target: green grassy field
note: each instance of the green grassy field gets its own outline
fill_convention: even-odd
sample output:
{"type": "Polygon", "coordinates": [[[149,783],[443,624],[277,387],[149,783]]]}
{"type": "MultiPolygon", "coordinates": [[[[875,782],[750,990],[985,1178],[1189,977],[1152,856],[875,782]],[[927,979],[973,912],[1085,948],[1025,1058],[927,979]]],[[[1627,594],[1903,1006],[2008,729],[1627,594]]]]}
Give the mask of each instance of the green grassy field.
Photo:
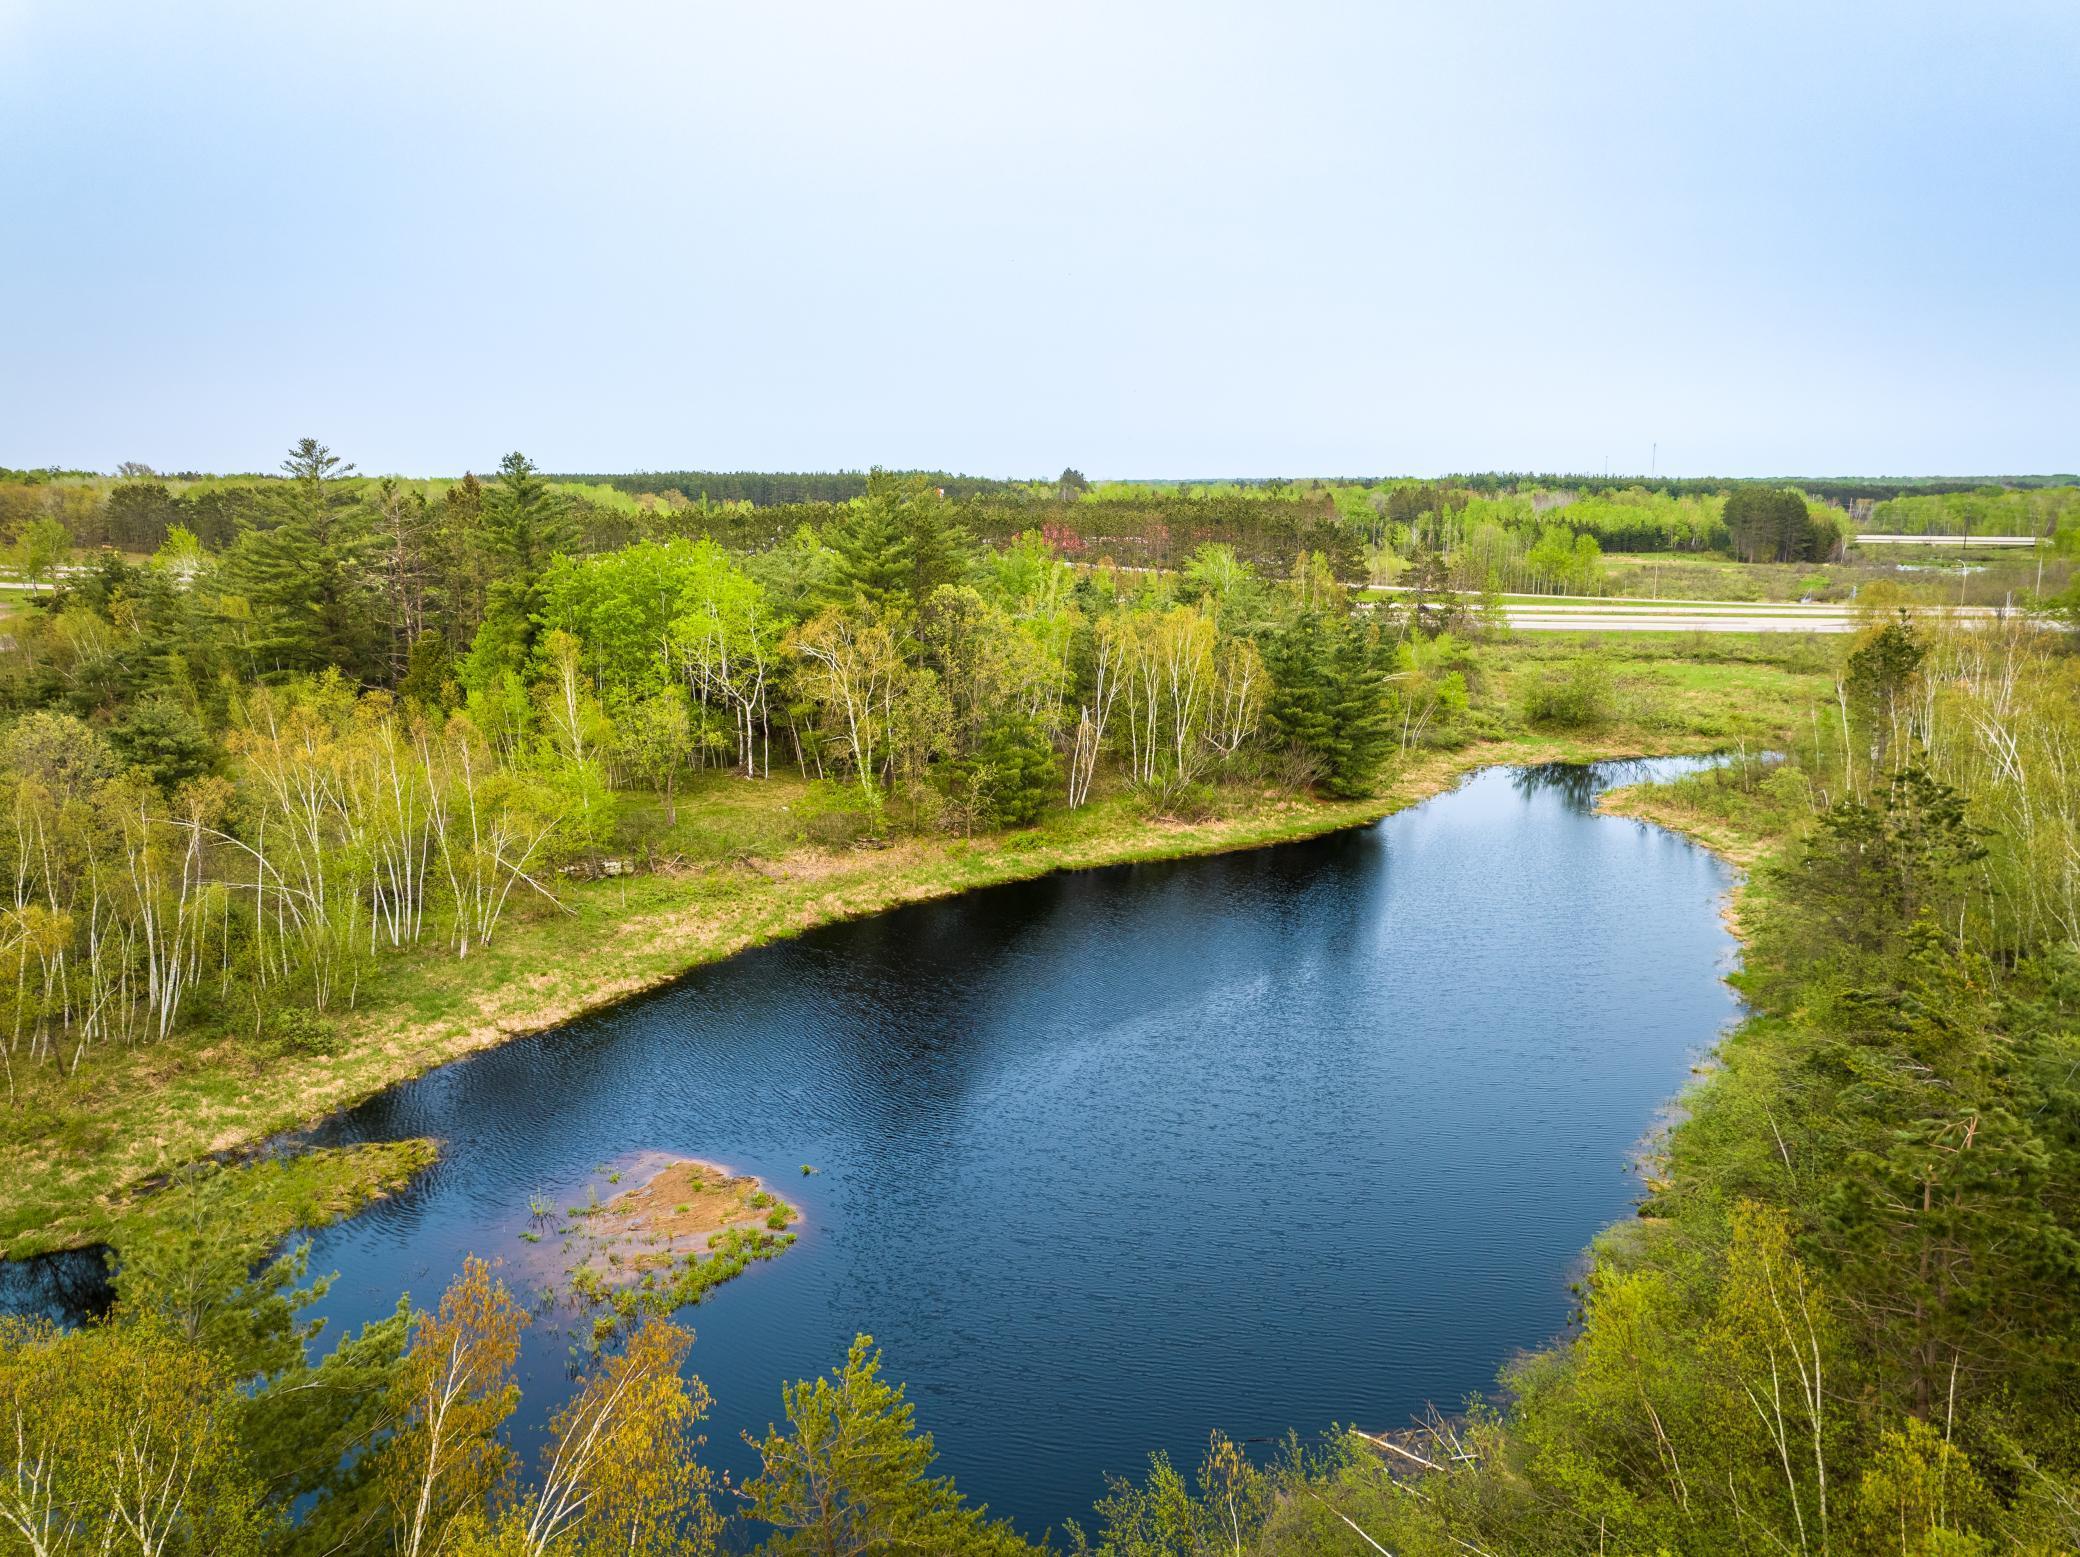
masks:
{"type": "Polygon", "coordinates": [[[1968,559],[1975,570],[1959,578],[1955,551],[1944,548],[1852,548],[1845,561],[1834,563],[1743,563],[1721,557],[1613,553],[1605,558],[1606,583],[1610,594],[1638,597],[1732,602],[1799,601],[1842,603],[1859,598],[1875,584],[1897,591],[1903,603],[1999,605],[2011,596],[2019,598],[2036,590],[2041,559],[2043,590],[2054,593],[2066,585],[2074,569],[2074,561],[2009,550],[1987,550],[1968,559]]]}

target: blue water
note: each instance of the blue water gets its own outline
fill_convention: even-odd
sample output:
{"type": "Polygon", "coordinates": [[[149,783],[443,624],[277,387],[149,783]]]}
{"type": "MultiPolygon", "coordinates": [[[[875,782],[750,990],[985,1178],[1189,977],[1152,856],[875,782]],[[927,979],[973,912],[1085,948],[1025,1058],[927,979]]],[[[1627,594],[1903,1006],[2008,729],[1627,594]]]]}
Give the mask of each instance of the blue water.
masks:
{"type": "MultiPolygon", "coordinates": [[[[322,1308],[334,1329],[386,1313],[402,1288],[429,1305],[469,1251],[503,1257],[516,1289],[538,1284],[541,1252],[522,1242],[531,1191],[568,1205],[606,1184],[595,1169],[648,1149],[699,1156],[764,1176],[807,1212],[798,1245],[683,1315],[699,1333],[691,1362],[713,1391],[710,1458],[740,1476],[755,1463],[738,1434],[780,1415],[779,1384],[831,1368],[857,1330],[873,1333],[962,1489],[1034,1532],[1086,1514],[1108,1471],[1137,1473],[1156,1447],[1194,1465],[1210,1428],[1253,1439],[1353,1422],[1378,1428],[1491,1386],[1499,1364],[1563,1330],[1581,1249],[1636,1197],[1629,1159],[1737,1005],[1722,981],[1735,949],[1719,917],[1729,873],[1708,854],[1663,831],[1589,810],[1596,787],[1677,769],[1662,761],[1587,769],[1488,770],[1425,804],[1361,831],[1246,854],[1070,874],[894,912],[752,951],[614,1011],[455,1064],[387,1093],[317,1133],[328,1142],[429,1134],[443,1141],[442,1161],[413,1190],[317,1237],[312,1269],[340,1273],[322,1308]]],[[[568,1384],[570,1336],[550,1314],[528,1333],[517,1436],[529,1455],[568,1384]]]]}

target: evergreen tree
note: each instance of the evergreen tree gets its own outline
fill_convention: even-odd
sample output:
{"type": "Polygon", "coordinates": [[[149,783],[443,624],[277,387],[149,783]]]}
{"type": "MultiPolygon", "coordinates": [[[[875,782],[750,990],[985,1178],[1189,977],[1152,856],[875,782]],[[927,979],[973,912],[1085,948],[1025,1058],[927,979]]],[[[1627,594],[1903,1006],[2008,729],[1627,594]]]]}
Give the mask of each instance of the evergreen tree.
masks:
{"type": "Polygon", "coordinates": [[[485,495],[482,483],[468,472],[445,492],[432,538],[433,593],[440,602],[447,644],[455,656],[466,651],[488,610],[493,564],[490,539],[485,528],[485,495]]]}
{"type": "Polygon", "coordinates": [[[138,700],[110,731],[110,743],[125,761],[146,771],[167,795],[189,781],[209,771],[216,761],[216,748],[203,724],[179,700],[160,694],[138,700]]]}
{"type": "Polygon", "coordinates": [[[882,609],[908,609],[915,600],[911,592],[916,569],[909,528],[895,498],[881,492],[853,502],[826,530],[823,538],[833,560],[825,587],[831,604],[848,604],[861,600],[882,609]]]}
{"type": "Polygon", "coordinates": [[[985,730],[975,758],[992,821],[999,827],[1028,827],[1039,819],[1060,778],[1060,762],[1044,731],[1031,719],[1014,712],[992,718],[985,730]]]}
{"type": "Polygon", "coordinates": [[[454,666],[447,642],[440,634],[426,630],[415,640],[408,655],[405,673],[398,687],[398,696],[428,709],[442,709],[450,702],[449,689],[454,677],[454,666]]]}
{"type": "Polygon", "coordinates": [[[1733,551],[1743,562],[1801,561],[1816,554],[1818,534],[1809,514],[1804,496],[1796,490],[1742,485],[1729,495],[1722,513],[1733,551]]]}
{"type": "Polygon", "coordinates": [[[526,456],[514,451],[501,460],[498,476],[483,506],[484,529],[493,566],[493,579],[487,599],[486,628],[496,627],[496,638],[511,656],[513,669],[525,664],[533,648],[542,601],[541,581],[553,556],[574,546],[576,532],[568,504],[547,485],[526,456]]]}
{"type": "Polygon", "coordinates": [[[1958,956],[1941,930],[1924,916],[1912,925],[1899,983],[1852,993],[1837,1006],[1839,1027],[1814,1056],[1828,1097],[1835,1173],[1826,1204],[1826,1233],[1850,1308],[1861,1317],[1881,1388],[1925,1422],[1998,1382],[2045,1369],[2040,1385],[2054,1385],[2066,1366],[2056,1353],[2072,1322],[2074,1285],[2080,1282],[2080,1240],[2061,1220],[2053,1197],[2053,1154],[2042,1130],[2060,1128],[2018,1094],[2009,1073],[2011,1052],[1978,960],[1958,956]]]}
{"type": "Polygon", "coordinates": [[[913,602],[923,602],[940,586],[961,584],[976,570],[977,546],[954,505],[932,489],[918,491],[904,506],[910,564],[909,596],[913,602]]]}
{"type": "Polygon", "coordinates": [[[1311,760],[1320,787],[1332,796],[1349,797],[1366,794],[1394,743],[1394,725],[1387,706],[1385,678],[1377,647],[1360,626],[1348,618],[1307,609],[1266,639],[1262,653],[1274,685],[1263,714],[1266,737],[1311,760]]]}
{"type": "Polygon", "coordinates": [[[420,491],[403,489],[393,478],[385,478],[379,485],[375,503],[380,541],[392,683],[406,674],[408,657],[441,603],[436,589],[437,517],[420,491]]]}
{"type": "Polygon", "coordinates": [[[1022,1557],[1033,1550],[1004,1523],[987,1521],[985,1510],[968,1506],[949,1478],[929,1475],[935,1453],[930,1435],[914,1429],[914,1411],[901,1386],[884,1382],[870,1335],[854,1339],[844,1366],[830,1377],[795,1383],[783,1391],[790,1431],[770,1427],[763,1439],[746,1438],[760,1454],[761,1473],[744,1487],[751,1515],[779,1532],[763,1548],[770,1557],[824,1557],[833,1552],[873,1557],[903,1553],[926,1557],[1022,1557]]]}
{"type": "Polygon", "coordinates": [[[549,487],[529,458],[516,451],[501,459],[498,477],[484,505],[484,520],[502,584],[531,590],[555,553],[571,549],[577,532],[567,502],[549,487]]]}
{"type": "Polygon", "coordinates": [[[922,478],[898,478],[878,470],[870,475],[868,495],[852,504],[824,536],[835,559],[827,597],[833,604],[863,599],[879,607],[913,613],[939,586],[964,582],[976,568],[978,547],[952,504],[922,478]]]}
{"type": "Polygon", "coordinates": [[[336,483],[353,470],[315,439],[305,438],[293,447],[283,467],[288,479],[272,504],[267,521],[242,533],[229,561],[230,587],[249,603],[256,624],[252,652],[263,674],[278,676],[336,666],[351,679],[370,682],[381,678],[381,603],[371,566],[376,543],[366,510],[336,483]]]}

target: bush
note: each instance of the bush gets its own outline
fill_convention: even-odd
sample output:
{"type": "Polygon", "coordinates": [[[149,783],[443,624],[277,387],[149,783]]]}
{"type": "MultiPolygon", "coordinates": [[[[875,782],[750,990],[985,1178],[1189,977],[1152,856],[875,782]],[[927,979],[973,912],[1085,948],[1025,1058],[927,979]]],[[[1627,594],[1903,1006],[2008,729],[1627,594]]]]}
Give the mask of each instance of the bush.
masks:
{"type": "Polygon", "coordinates": [[[1523,698],[1524,715],[1531,723],[1571,729],[1597,725],[1610,720],[1613,704],[1612,679],[1608,663],[1600,654],[1584,653],[1572,659],[1563,671],[1547,671],[1527,686],[1523,698]]]}
{"type": "Polygon", "coordinates": [[[266,1021],[266,1034],[274,1053],[314,1056],[335,1054],[338,1049],[338,1036],[333,1027],[314,1011],[301,1007],[282,1007],[271,1013],[266,1021]]]}
{"type": "Polygon", "coordinates": [[[1173,779],[1159,783],[1142,786],[1139,792],[1145,810],[1151,817],[1187,823],[1197,823],[1212,819],[1217,813],[1218,796],[1211,786],[1200,783],[1180,783],[1173,779]]]}

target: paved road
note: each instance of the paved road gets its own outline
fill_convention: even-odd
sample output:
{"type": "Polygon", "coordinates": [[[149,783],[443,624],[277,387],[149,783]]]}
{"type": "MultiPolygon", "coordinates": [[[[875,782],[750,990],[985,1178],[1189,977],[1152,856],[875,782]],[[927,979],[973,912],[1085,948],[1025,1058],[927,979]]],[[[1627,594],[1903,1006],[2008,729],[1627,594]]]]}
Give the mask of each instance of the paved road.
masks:
{"type": "MultiPolygon", "coordinates": [[[[1706,609],[1693,604],[1606,601],[1600,604],[1574,603],[1509,604],[1501,608],[1508,626],[1523,631],[1617,632],[1799,633],[1845,634],[1857,630],[1863,620],[1852,606],[1786,603],[1722,604],[1706,609]]],[[[1923,609],[1918,615],[1989,623],[2003,619],[2004,613],[1989,607],[1923,609]]]]}
{"type": "Polygon", "coordinates": [[[1740,613],[1637,609],[1598,611],[1508,607],[1503,612],[1510,628],[1529,631],[1570,631],[1760,633],[1846,633],[1856,629],[1858,620],[1848,612],[1818,611],[1740,613]]]}

